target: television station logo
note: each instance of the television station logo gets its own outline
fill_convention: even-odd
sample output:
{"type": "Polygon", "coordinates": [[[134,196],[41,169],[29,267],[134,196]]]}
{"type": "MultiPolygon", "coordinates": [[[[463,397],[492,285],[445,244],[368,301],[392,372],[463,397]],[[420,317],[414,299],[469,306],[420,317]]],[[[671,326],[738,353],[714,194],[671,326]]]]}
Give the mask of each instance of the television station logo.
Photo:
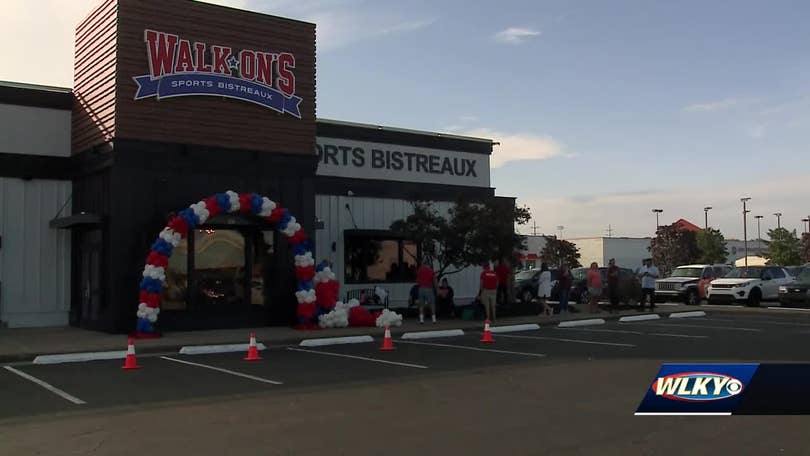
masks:
{"type": "Polygon", "coordinates": [[[176,34],[146,29],[144,35],[150,74],[133,77],[138,87],[134,99],[139,100],[153,97],[159,99],[187,96],[218,96],[250,102],[301,119],[300,106],[302,98],[296,95],[295,56],[288,52],[273,52],[244,49],[235,52],[233,48],[219,45],[208,45],[202,42],[192,42],[176,34]]]}
{"type": "Polygon", "coordinates": [[[674,374],[662,377],[658,377],[651,387],[657,396],[678,401],[713,401],[725,399],[740,394],[745,387],[739,379],[724,374],[705,372],[687,372],[674,374]]]}

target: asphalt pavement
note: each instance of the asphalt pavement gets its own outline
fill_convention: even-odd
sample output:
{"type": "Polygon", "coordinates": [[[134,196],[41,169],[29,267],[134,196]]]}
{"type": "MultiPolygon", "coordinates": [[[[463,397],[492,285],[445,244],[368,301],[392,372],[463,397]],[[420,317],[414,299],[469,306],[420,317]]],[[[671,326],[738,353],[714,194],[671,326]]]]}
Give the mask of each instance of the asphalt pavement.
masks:
{"type": "MultiPolygon", "coordinates": [[[[315,394],[367,397],[370,391],[391,390],[400,395],[416,384],[424,388],[451,383],[455,394],[483,383],[505,404],[518,400],[513,384],[519,372],[527,385],[559,384],[554,391],[555,400],[532,403],[536,398],[527,398],[531,406],[552,413],[568,413],[581,393],[564,385],[581,385],[583,369],[602,381],[599,372],[617,370],[629,377],[633,386],[649,383],[661,362],[754,361],[785,362],[810,362],[806,341],[810,335],[810,318],[708,311],[706,318],[666,318],[624,323],[613,320],[601,325],[569,328],[545,327],[535,330],[494,335],[495,344],[480,343],[481,331],[468,331],[463,336],[394,341],[397,350],[385,353],[378,349],[380,342],[306,348],[295,345],[275,347],[262,351],[262,361],[245,362],[243,352],[201,355],[153,354],[139,357],[140,370],[123,371],[119,360],[43,365],[20,363],[0,368],[0,448],[17,451],[6,454],[26,454],[26,450],[48,452],[47,442],[33,441],[22,447],[12,445],[15,429],[23,433],[33,425],[59,426],[89,416],[108,416],[201,404],[266,403],[270,401],[301,401],[315,394]]],[[[615,389],[621,392],[620,411],[614,404],[609,413],[640,424],[645,418],[632,416],[644,392],[644,386],[615,389]]],[[[483,435],[471,435],[468,440],[454,440],[444,448],[477,452],[483,435]]],[[[586,429],[603,425],[596,411],[588,413],[583,409],[577,425],[586,429]]],[[[669,454],[651,441],[644,444],[639,454],[669,454]]],[[[526,430],[518,426],[503,431],[514,435],[503,437],[527,440],[526,430]]],[[[401,416],[401,411],[390,411],[389,419],[420,420],[420,416],[401,416]]],[[[449,421],[446,431],[460,432],[470,427],[449,421]]],[[[278,425],[292,419],[307,423],[306,412],[299,416],[278,418],[278,425]]],[[[594,445],[587,430],[581,437],[584,449],[594,445]]],[[[448,417],[470,406],[445,407],[448,417]]],[[[564,446],[558,453],[580,454],[575,447],[564,446]]],[[[361,411],[346,410],[346,421],[361,411]]],[[[792,454],[777,451],[781,442],[773,441],[775,454],[792,454]]],[[[295,447],[289,445],[286,454],[296,454],[295,447]]],[[[525,454],[543,454],[526,448],[525,454]]],[[[354,448],[361,452],[368,448],[361,445],[354,448]]],[[[492,415],[491,410],[472,409],[492,415]]]]}

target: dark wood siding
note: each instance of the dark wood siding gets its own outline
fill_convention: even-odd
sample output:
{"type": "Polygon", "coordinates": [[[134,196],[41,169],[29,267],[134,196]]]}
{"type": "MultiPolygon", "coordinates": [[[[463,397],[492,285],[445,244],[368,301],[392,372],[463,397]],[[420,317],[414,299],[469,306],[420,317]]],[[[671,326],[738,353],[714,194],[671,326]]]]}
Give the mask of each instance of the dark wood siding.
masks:
{"type": "Polygon", "coordinates": [[[76,27],[76,34],[74,64],[74,94],[72,118],[72,150],[74,154],[110,140],[115,134],[115,88],[117,0],[105,0],[76,27]]]}
{"type": "Polygon", "coordinates": [[[315,26],[311,24],[187,0],[118,0],[119,17],[118,26],[117,92],[114,102],[116,113],[116,134],[118,138],[302,154],[313,154],[315,149],[315,26]],[[209,96],[189,96],[158,101],[152,98],[135,101],[136,85],[132,77],[149,74],[144,29],[149,29],[178,34],[183,39],[213,44],[232,47],[235,53],[242,49],[289,52],[295,55],[296,95],[302,97],[300,119],[243,101],[209,96]]]}

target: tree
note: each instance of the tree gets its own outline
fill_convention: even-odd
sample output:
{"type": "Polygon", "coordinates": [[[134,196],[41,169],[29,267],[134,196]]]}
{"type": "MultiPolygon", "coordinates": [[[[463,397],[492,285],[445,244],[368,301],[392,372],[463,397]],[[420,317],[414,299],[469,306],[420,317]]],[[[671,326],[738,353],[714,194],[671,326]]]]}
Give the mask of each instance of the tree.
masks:
{"type": "Polygon", "coordinates": [[[657,230],[656,236],[651,242],[649,249],[654,263],[659,269],[663,275],[667,275],[676,267],[682,265],[696,262],[699,258],[699,254],[695,232],[679,229],[674,226],[670,225],[661,227],[657,230]]]}
{"type": "Polygon", "coordinates": [[[725,263],[728,256],[725,239],[723,235],[719,230],[709,228],[699,231],[696,235],[696,241],[699,254],[699,261],[706,264],[725,263]]]}
{"type": "Polygon", "coordinates": [[[784,228],[769,229],[768,236],[770,240],[766,242],[767,248],[765,255],[770,264],[782,266],[800,265],[802,260],[801,256],[800,243],[795,230],[791,232],[784,228]]]}
{"type": "Polygon", "coordinates": [[[802,263],[810,263],[810,233],[803,233],[801,241],[800,251],[802,263]]]}
{"type": "Polygon", "coordinates": [[[548,264],[550,267],[564,264],[570,268],[576,268],[581,266],[579,260],[581,256],[578,248],[575,244],[568,241],[559,239],[555,236],[546,236],[546,244],[541,253],[544,262],[548,264]]]}
{"type": "Polygon", "coordinates": [[[422,256],[432,259],[436,264],[437,278],[457,273],[469,266],[481,264],[486,261],[507,258],[511,260],[516,252],[524,248],[525,237],[516,233],[515,224],[521,225],[527,223],[531,216],[527,208],[514,206],[511,200],[492,198],[482,202],[470,202],[461,198],[451,207],[446,216],[442,215],[433,203],[422,201],[412,201],[413,213],[407,217],[393,222],[390,229],[403,234],[419,243],[422,256]]]}

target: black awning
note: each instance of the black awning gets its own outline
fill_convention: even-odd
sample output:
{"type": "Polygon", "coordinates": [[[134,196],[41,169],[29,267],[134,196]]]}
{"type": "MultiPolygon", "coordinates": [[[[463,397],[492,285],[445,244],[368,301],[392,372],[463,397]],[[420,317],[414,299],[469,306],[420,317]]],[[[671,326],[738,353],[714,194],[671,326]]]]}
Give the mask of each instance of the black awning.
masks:
{"type": "Polygon", "coordinates": [[[103,221],[103,217],[101,215],[86,213],[80,213],[54,219],[49,222],[49,227],[59,229],[71,229],[80,227],[97,226],[101,225],[103,221]]]}

